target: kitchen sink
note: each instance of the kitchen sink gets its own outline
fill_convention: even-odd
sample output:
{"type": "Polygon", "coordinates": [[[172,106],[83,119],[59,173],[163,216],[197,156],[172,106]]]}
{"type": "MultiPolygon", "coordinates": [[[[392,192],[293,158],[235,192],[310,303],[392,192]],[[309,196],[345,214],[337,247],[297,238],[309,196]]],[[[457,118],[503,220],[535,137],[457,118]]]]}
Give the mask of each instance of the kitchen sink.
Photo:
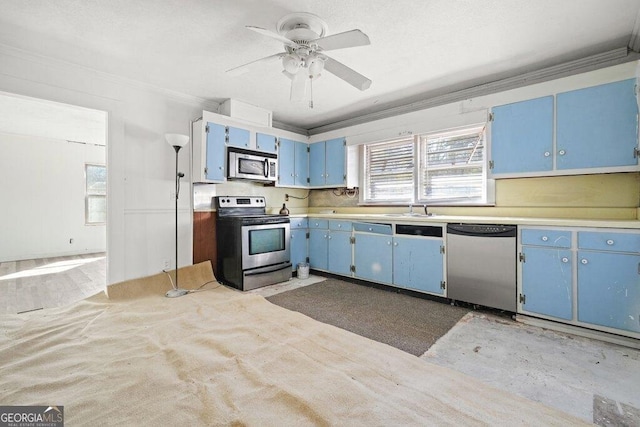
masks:
{"type": "Polygon", "coordinates": [[[405,213],[401,213],[383,214],[384,216],[395,217],[430,217],[435,216],[434,214],[430,213],[428,214],[411,212],[407,212],[405,213]]]}

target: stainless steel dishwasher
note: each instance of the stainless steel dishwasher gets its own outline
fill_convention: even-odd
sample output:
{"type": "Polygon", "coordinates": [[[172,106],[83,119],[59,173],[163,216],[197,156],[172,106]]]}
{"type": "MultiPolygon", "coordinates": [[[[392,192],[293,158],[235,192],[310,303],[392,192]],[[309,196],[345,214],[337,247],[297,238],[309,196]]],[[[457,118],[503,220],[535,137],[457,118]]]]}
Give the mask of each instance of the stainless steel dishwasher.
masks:
{"type": "Polygon", "coordinates": [[[509,225],[463,224],[448,224],[447,229],[447,298],[514,312],[516,311],[516,262],[516,243],[517,227],[509,225]]]}

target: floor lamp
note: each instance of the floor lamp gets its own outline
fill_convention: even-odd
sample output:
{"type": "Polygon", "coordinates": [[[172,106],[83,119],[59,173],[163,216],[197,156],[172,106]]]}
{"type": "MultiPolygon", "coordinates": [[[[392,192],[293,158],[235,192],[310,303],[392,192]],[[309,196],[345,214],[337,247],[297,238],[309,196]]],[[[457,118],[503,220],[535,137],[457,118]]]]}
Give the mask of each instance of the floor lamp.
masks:
{"type": "Polygon", "coordinates": [[[187,290],[179,288],[178,275],[178,203],[180,184],[180,178],[184,177],[184,174],[178,171],[178,151],[189,142],[189,136],[180,134],[165,134],[166,141],[174,148],[176,156],[176,180],[175,203],[175,283],[172,282],[173,288],[166,293],[165,296],[171,298],[178,297],[187,294],[187,290]]]}

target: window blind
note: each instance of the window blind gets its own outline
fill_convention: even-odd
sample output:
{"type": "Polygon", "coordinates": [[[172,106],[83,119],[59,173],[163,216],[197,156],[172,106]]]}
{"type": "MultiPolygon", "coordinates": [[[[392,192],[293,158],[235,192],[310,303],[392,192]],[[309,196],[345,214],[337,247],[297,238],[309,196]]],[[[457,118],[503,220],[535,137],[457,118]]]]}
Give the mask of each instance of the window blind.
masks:
{"type": "Polygon", "coordinates": [[[464,201],[475,202],[484,200],[486,182],[484,168],[484,135],[483,128],[468,129],[463,133],[430,135],[420,136],[420,149],[422,154],[420,158],[420,165],[419,200],[424,202],[443,201],[464,201]]]}
{"type": "Polygon", "coordinates": [[[389,142],[365,145],[365,200],[390,202],[405,201],[412,201],[414,197],[415,180],[414,175],[415,144],[413,137],[389,142]]]}

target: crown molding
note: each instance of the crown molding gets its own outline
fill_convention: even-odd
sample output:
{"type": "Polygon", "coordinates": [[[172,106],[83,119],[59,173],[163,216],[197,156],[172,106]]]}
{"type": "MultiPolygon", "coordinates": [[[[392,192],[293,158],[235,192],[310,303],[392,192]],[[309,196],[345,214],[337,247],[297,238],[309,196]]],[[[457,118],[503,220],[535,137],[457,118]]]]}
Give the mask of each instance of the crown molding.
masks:
{"type": "Polygon", "coordinates": [[[308,135],[314,135],[401,115],[482,96],[569,76],[640,59],[640,52],[630,51],[626,46],[580,59],[495,81],[427,98],[419,101],[382,110],[308,129],[308,135]]]}

